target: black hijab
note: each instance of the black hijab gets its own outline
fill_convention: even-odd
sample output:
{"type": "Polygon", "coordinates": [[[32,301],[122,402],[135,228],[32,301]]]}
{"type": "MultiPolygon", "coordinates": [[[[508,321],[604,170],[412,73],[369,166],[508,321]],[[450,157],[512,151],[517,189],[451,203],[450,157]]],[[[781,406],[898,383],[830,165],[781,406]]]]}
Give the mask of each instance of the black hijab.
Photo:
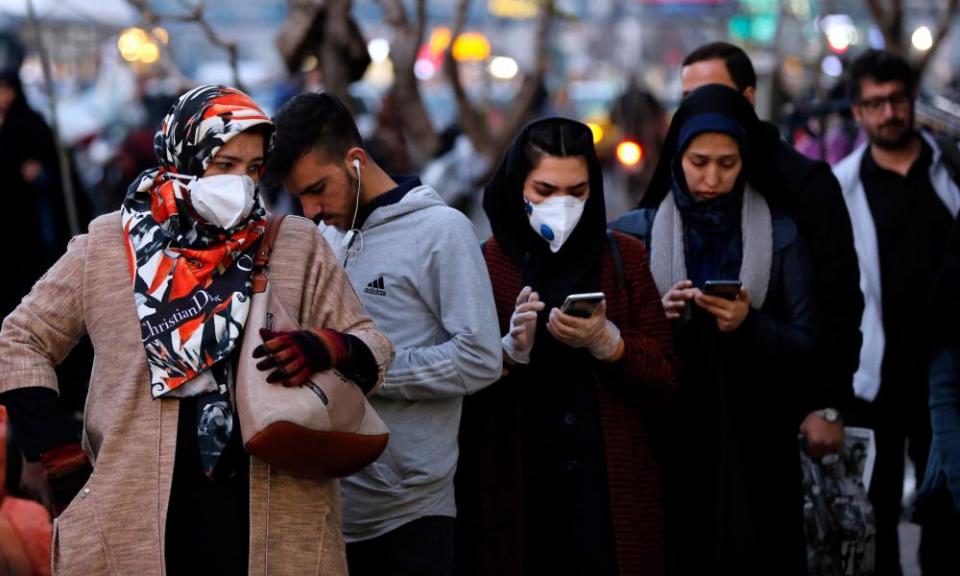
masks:
{"type": "Polygon", "coordinates": [[[744,162],[742,176],[752,187],[766,197],[777,191],[778,175],[775,159],[776,150],[765,149],[764,142],[770,139],[764,137],[763,128],[750,102],[738,91],[725,85],[711,84],[696,89],[685,98],[674,115],[662,147],[662,153],[640,207],[656,208],[673,187],[674,164],[679,163],[681,134],[685,125],[693,118],[711,114],[717,114],[729,117],[743,128],[745,145],[741,151],[744,162]]]}
{"type": "Polygon", "coordinates": [[[727,86],[716,84],[702,87],[694,91],[685,99],[672,119],[659,162],[647,193],[642,202],[642,206],[657,207],[667,194],[671,193],[684,224],[684,245],[687,274],[696,287],[702,287],[706,280],[720,279],[734,280],[739,277],[743,253],[741,219],[741,210],[745,185],[748,181],[757,190],[776,190],[772,180],[778,174],[762,156],[762,127],[750,103],[741,93],[727,86]],[[735,139],[740,149],[742,168],[731,192],[709,201],[697,202],[690,192],[681,165],[682,155],[695,136],[705,132],[725,133],[735,139]]]}
{"type": "MultiPolygon", "coordinates": [[[[531,285],[549,308],[560,306],[568,294],[600,290],[600,258],[606,242],[606,224],[602,172],[593,144],[592,132],[585,124],[563,118],[548,118],[532,122],[522,129],[508,149],[492,179],[485,189],[483,204],[497,242],[516,263],[521,275],[522,285],[531,285]],[[522,192],[525,180],[543,155],[558,157],[585,157],[588,168],[590,193],[580,220],[573,232],[558,252],[551,253],[548,242],[534,232],[525,211],[522,192]]],[[[541,314],[541,322],[545,321],[546,314],[541,314]]]]}

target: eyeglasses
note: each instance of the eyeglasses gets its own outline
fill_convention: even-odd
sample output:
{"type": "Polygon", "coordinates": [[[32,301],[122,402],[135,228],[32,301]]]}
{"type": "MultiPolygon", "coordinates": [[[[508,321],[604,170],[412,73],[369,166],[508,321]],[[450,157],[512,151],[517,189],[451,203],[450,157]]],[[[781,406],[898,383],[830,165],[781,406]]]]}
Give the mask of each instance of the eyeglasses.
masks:
{"type": "Polygon", "coordinates": [[[910,104],[910,96],[907,92],[899,91],[884,97],[883,96],[859,100],[858,105],[870,114],[879,114],[885,109],[888,102],[893,110],[902,110],[910,104]]]}

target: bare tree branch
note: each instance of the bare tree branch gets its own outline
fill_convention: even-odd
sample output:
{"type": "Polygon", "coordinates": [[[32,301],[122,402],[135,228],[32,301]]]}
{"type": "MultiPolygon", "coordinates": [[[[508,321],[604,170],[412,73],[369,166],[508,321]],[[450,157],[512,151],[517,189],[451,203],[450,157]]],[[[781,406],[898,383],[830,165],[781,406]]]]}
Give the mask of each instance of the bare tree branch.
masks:
{"type": "Polygon", "coordinates": [[[418,45],[422,44],[424,40],[427,23],[427,19],[426,0],[417,0],[416,6],[417,22],[417,33],[418,45]]]}
{"type": "Polygon", "coordinates": [[[951,30],[951,25],[960,5],[960,0],[948,0],[947,5],[944,12],[940,18],[933,36],[933,43],[931,47],[920,59],[916,66],[919,75],[921,75],[951,30]]]}
{"type": "Polygon", "coordinates": [[[891,8],[887,24],[889,34],[888,39],[887,48],[893,52],[902,55],[906,55],[907,49],[904,40],[903,21],[904,23],[903,5],[902,0],[891,0],[891,8]]]}
{"type": "Polygon", "coordinates": [[[497,149],[496,154],[512,140],[514,134],[519,130],[530,114],[533,106],[541,91],[547,70],[550,27],[555,14],[555,0],[546,0],[541,3],[535,38],[535,62],[533,71],[525,77],[523,84],[518,94],[514,99],[504,123],[496,139],[497,149]]]}
{"type": "Polygon", "coordinates": [[[326,90],[336,94],[343,102],[352,102],[348,89],[351,79],[343,54],[348,44],[349,16],[352,5],[351,0],[327,0],[325,9],[326,13],[323,23],[323,40],[321,52],[321,65],[323,73],[323,80],[326,90]]]}
{"type": "Polygon", "coordinates": [[[453,56],[453,47],[458,37],[462,34],[470,4],[470,0],[459,0],[450,44],[444,57],[444,70],[454,94],[458,109],[461,126],[465,135],[469,138],[474,148],[482,154],[487,154],[490,150],[493,139],[484,115],[475,108],[470,101],[461,81],[459,64],[453,56]]]}
{"type": "Polygon", "coordinates": [[[399,0],[380,0],[380,4],[383,11],[384,19],[387,23],[393,27],[405,27],[409,25],[409,20],[407,17],[406,12],[399,0]]]}
{"type": "Polygon", "coordinates": [[[411,23],[400,0],[380,0],[385,20],[394,30],[394,40],[391,47],[391,57],[393,64],[395,80],[393,88],[406,131],[419,155],[423,158],[430,158],[439,146],[440,141],[423,101],[414,69],[419,49],[423,41],[426,25],[426,13],[425,0],[417,0],[416,11],[418,20],[415,24],[411,23]]]}
{"type": "MultiPolygon", "coordinates": [[[[139,12],[143,21],[149,26],[159,25],[164,22],[195,23],[202,29],[209,42],[215,46],[223,49],[227,52],[229,64],[232,72],[234,86],[242,90],[244,89],[240,80],[238,58],[238,49],[235,43],[224,40],[210,24],[205,15],[205,6],[201,3],[192,4],[184,0],[177,0],[179,5],[189,12],[185,14],[169,15],[162,15],[156,12],[150,5],[148,0],[127,0],[128,4],[139,12]]],[[[183,78],[183,74],[177,74],[178,77],[183,78]]],[[[172,65],[165,68],[170,69],[172,65]]]]}
{"type": "Polygon", "coordinates": [[[880,0],[865,0],[866,5],[874,20],[877,25],[885,34],[885,30],[887,22],[887,13],[880,0]]]}
{"type": "Polygon", "coordinates": [[[872,16],[874,21],[881,32],[883,36],[885,44],[889,46],[893,44],[893,39],[890,28],[890,17],[882,3],[882,0],[865,0],[866,5],[872,16]]]}

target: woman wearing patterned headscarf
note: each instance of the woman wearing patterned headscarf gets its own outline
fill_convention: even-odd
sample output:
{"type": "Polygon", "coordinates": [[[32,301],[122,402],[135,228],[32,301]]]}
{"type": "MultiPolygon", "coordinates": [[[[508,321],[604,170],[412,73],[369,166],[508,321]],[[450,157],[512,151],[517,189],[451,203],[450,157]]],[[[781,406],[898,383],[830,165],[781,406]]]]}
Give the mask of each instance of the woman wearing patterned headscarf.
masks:
{"type": "MultiPolygon", "coordinates": [[[[231,88],[204,85],[183,95],[165,118],[154,140],[159,167],[144,172],[132,183],[120,211],[96,219],[5,321],[0,336],[0,397],[10,408],[12,422],[27,451],[42,460],[52,480],[73,478],[83,468],[93,472],[58,520],[53,559],[55,571],[88,574],[116,573],[144,575],[165,573],[258,574],[346,573],[335,483],[300,480],[272,469],[244,452],[231,396],[234,379],[231,359],[240,346],[250,302],[252,257],[264,233],[267,218],[256,186],[273,133],[271,120],[248,96],[231,88]],[[83,333],[90,334],[96,356],[85,413],[82,448],[47,410],[58,388],[53,369],[83,333]]],[[[311,222],[288,217],[273,245],[270,285],[305,330],[264,334],[262,369],[271,370],[267,381],[297,386],[315,372],[335,367],[367,391],[378,385],[393,348],[365,316],[341,269],[311,222]]]]}

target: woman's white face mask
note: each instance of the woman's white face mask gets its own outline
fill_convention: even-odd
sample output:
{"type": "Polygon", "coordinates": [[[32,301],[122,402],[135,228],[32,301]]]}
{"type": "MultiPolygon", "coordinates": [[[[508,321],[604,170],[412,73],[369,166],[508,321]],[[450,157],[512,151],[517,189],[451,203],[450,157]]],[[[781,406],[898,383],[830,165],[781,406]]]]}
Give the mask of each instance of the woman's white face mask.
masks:
{"type": "Polygon", "coordinates": [[[549,243],[551,251],[556,254],[573,232],[582,216],[586,200],[567,195],[562,196],[550,196],[536,205],[524,198],[524,203],[532,229],[549,243]]]}
{"type": "Polygon", "coordinates": [[[186,185],[190,192],[190,202],[195,212],[206,221],[225,230],[232,229],[245,220],[255,206],[256,184],[248,175],[220,174],[196,179],[186,185]]]}

